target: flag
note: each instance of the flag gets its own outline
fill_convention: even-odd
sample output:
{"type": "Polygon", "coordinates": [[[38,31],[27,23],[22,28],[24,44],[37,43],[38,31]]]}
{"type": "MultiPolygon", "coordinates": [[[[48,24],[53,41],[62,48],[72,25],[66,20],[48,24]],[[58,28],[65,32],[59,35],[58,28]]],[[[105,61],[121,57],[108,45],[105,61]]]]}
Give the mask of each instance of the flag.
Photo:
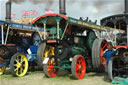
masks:
{"type": "Polygon", "coordinates": [[[54,10],[50,9],[45,9],[44,13],[46,13],[44,14],[54,13],[54,10]]]}
{"type": "Polygon", "coordinates": [[[16,14],[11,14],[11,18],[15,18],[16,16],[16,14]]]}

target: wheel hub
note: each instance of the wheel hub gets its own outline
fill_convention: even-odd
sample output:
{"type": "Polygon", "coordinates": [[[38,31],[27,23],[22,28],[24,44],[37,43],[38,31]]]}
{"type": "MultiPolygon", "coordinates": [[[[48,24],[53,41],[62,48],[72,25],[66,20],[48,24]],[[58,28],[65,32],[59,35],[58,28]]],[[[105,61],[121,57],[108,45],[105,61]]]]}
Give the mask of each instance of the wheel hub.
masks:
{"type": "Polygon", "coordinates": [[[19,68],[23,65],[20,63],[18,63],[17,66],[19,68]]]}

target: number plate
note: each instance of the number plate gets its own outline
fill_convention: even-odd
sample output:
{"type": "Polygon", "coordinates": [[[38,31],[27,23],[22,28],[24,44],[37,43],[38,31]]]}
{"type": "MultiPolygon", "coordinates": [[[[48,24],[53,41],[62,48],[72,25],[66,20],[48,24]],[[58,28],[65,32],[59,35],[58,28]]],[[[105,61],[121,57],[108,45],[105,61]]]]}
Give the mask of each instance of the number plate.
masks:
{"type": "Polygon", "coordinates": [[[47,64],[48,60],[49,60],[49,58],[45,58],[43,62],[43,64],[47,64]]]}
{"type": "Polygon", "coordinates": [[[31,49],[30,51],[30,47],[27,51],[29,55],[32,54],[31,49]]]}

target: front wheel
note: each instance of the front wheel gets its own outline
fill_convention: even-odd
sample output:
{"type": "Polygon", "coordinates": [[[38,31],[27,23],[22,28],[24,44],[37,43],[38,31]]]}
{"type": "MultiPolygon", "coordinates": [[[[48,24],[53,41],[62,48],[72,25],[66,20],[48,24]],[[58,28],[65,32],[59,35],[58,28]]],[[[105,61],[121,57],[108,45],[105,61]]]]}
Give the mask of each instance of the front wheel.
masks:
{"type": "Polygon", "coordinates": [[[75,79],[80,79],[84,78],[86,71],[86,65],[84,57],[79,55],[75,55],[77,56],[74,56],[71,67],[72,74],[75,79]]]}
{"type": "Polygon", "coordinates": [[[11,71],[14,76],[20,77],[24,76],[27,72],[28,68],[28,62],[27,58],[24,54],[18,53],[17,53],[11,58],[10,69],[11,71]]]}
{"type": "Polygon", "coordinates": [[[59,69],[54,67],[58,65],[57,62],[57,58],[54,57],[56,56],[48,56],[43,62],[44,66],[43,64],[43,70],[46,76],[50,78],[55,77],[56,77],[57,74],[59,69]]]}

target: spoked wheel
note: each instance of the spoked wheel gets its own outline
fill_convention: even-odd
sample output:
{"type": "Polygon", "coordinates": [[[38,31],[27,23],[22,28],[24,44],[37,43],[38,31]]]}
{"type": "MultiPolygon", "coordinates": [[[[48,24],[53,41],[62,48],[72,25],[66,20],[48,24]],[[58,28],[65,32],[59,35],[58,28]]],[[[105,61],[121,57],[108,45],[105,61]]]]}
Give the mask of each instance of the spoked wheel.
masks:
{"type": "Polygon", "coordinates": [[[111,80],[113,80],[114,77],[118,75],[117,69],[118,70],[116,67],[118,66],[117,63],[116,58],[112,57],[108,64],[108,69],[107,70],[108,74],[108,78],[111,80]]]}
{"type": "Polygon", "coordinates": [[[28,67],[28,61],[25,55],[20,53],[16,53],[11,59],[10,68],[11,71],[14,76],[22,77],[23,76],[27,73],[28,67]]]}
{"type": "Polygon", "coordinates": [[[97,69],[99,70],[97,71],[105,71],[106,61],[106,60],[103,56],[103,52],[108,48],[108,44],[106,40],[102,39],[96,39],[94,42],[92,50],[92,59],[93,67],[97,69]]]}
{"type": "Polygon", "coordinates": [[[42,69],[43,67],[42,63],[45,58],[47,58],[48,55],[54,55],[54,48],[50,46],[46,45],[46,43],[41,43],[43,44],[40,44],[37,52],[38,60],[38,62],[37,63],[39,68],[42,69]]]}
{"type": "MultiPolygon", "coordinates": [[[[6,70],[6,66],[0,66],[0,75],[4,74],[5,70],[6,70]]],[[[0,58],[0,65],[4,64],[6,63],[4,63],[2,58],[0,58]]]]}
{"type": "Polygon", "coordinates": [[[86,71],[86,67],[85,58],[84,60],[83,56],[77,55],[75,56],[74,57],[72,61],[71,68],[72,74],[75,79],[80,79],[84,78],[86,71]]]}
{"type": "MultiPolygon", "coordinates": [[[[56,77],[57,74],[59,70],[60,69],[56,68],[53,67],[59,65],[57,63],[57,59],[53,56],[48,56],[47,59],[48,57],[48,61],[46,63],[45,65],[44,63],[43,70],[46,76],[50,78],[55,77],[56,77]]],[[[44,61],[45,61],[45,60],[44,59],[44,61]]]]}

